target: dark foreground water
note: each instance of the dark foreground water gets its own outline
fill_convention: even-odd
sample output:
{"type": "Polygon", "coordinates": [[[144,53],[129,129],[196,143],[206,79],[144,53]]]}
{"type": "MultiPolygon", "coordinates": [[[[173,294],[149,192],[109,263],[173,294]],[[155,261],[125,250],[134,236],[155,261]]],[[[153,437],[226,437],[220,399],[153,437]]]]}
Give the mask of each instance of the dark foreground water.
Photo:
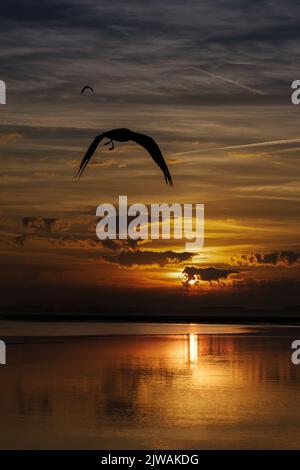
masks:
{"type": "Polygon", "coordinates": [[[1,399],[0,404],[0,448],[5,449],[20,448],[44,449],[53,448],[144,449],[148,448],[167,449],[185,448],[204,449],[248,449],[300,448],[300,367],[291,363],[291,341],[300,338],[300,329],[284,327],[173,325],[29,324],[4,323],[0,325],[0,338],[7,341],[7,364],[0,366],[1,399]],[[32,337],[23,336],[31,333],[32,337]]]}

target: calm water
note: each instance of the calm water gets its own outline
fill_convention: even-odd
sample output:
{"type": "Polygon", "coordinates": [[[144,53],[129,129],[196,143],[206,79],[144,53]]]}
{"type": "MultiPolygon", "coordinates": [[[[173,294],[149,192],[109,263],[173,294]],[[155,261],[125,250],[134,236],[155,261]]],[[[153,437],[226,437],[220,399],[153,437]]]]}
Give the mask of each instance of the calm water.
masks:
{"type": "Polygon", "coordinates": [[[0,448],[113,448],[133,449],[158,448],[162,449],[191,448],[207,449],[222,448],[300,448],[300,367],[291,364],[291,341],[300,338],[300,328],[276,327],[197,325],[139,325],[85,324],[26,324],[2,322],[0,326],[0,338],[7,340],[7,365],[0,367],[1,400],[0,405],[0,448]]]}

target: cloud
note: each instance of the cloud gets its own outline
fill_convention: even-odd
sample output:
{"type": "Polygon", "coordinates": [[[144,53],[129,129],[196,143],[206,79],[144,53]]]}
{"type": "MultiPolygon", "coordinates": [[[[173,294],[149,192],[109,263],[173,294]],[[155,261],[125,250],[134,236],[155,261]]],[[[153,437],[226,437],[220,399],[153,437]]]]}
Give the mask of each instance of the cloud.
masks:
{"type": "Polygon", "coordinates": [[[0,136],[0,144],[5,144],[16,141],[20,140],[24,137],[23,136],[21,133],[17,132],[8,132],[6,133],[1,133],[0,136]]]}
{"type": "MultiPolygon", "coordinates": [[[[263,2],[265,15],[260,15],[261,2],[214,1],[216,2],[188,0],[184,3],[172,0],[147,2],[143,0],[126,2],[119,0],[108,2],[101,0],[54,0],[50,3],[32,0],[19,2],[18,10],[5,1],[1,13],[4,20],[1,54],[8,80],[13,80],[21,99],[24,91],[24,81],[27,88],[46,98],[50,90],[59,96],[72,95],[87,76],[92,77],[95,88],[102,91],[93,100],[105,99],[119,103],[130,100],[152,103],[165,100],[181,103],[185,101],[203,103],[207,95],[209,104],[219,103],[223,96],[228,99],[228,103],[239,102],[244,98],[260,102],[270,88],[276,97],[285,89],[287,77],[293,76],[295,64],[299,58],[298,43],[300,35],[297,20],[297,8],[294,1],[287,0],[284,8],[282,2],[263,2]],[[98,47],[99,43],[103,45],[99,62],[98,47]]],[[[48,95],[49,104],[53,96],[48,95]]]]}
{"type": "MultiPolygon", "coordinates": [[[[90,169],[91,168],[95,168],[99,167],[104,168],[109,168],[113,167],[124,168],[127,166],[126,163],[113,159],[106,159],[106,158],[102,160],[96,159],[92,160],[89,164],[90,169]]],[[[77,160],[68,160],[67,163],[70,167],[74,168],[78,168],[78,167],[80,163],[80,158],[77,160]]]]}
{"type": "MultiPolygon", "coordinates": [[[[30,217],[30,216],[23,217],[22,222],[23,227],[27,230],[27,234],[22,234],[15,237],[14,242],[20,245],[24,246],[26,240],[29,236],[32,240],[37,239],[47,241],[49,246],[65,246],[69,248],[78,248],[97,247],[102,246],[102,247],[116,252],[127,251],[136,251],[140,245],[151,242],[151,240],[145,240],[141,239],[133,240],[112,239],[100,240],[95,235],[95,239],[91,238],[91,232],[95,233],[96,223],[96,216],[81,215],[75,216],[56,218],[30,217]]],[[[129,222],[132,219],[128,217],[129,222]]]]}
{"type": "Polygon", "coordinates": [[[191,260],[195,254],[193,253],[185,252],[179,253],[171,251],[160,252],[152,251],[145,251],[138,250],[134,251],[123,251],[116,255],[104,255],[103,258],[107,262],[121,266],[128,267],[133,267],[146,266],[157,265],[161,267],[168,265],[177,265],[184,262],[191,260]]]}
{"type": "Polygon", "coordinates": [[[169,158],[168,161],[169,164],[172,165],[178,165],[182,163],[183,161],[182,159],[176,158],[169,158]]]}
{"type": "Polygon", "coordinates": [[[90,167],[99,167],[108,168],[116,166],[119,168],[126,168],[127,165],[123,162],[122,162],[115,160],[94,160],[90,163],[90,167]]]}
{"type": "Polygon", "coordinates": [[[105,240],[101,240],[101,243],[104,248],[106,248],[110,249],[114,251],[133,251],[137,250],[138,246],[139,246],[145,243],[149,243],[151,241],[149,240],[144,240],[140,239],[136,240],[127,239],[129,240],[115,239],[107,239],[105,240]]]}
{"type": "Polygon", "coordinates": [[[21,246],[25,246],[25,241],[31,236],[28,234],[21,234],[23,235],[18,235],[13,239],[16,244],[21,246]]]}
{"type": "Polygon", "coordinates": [[[56,222],[57,218],[43,218],[29,217],[25,217],[22,219],[22,223],[25,228],[30,229],[35,232],[44,231],[51,233],[53,227],[56,222]]]}
{"type": "Polygon", "coordinates": [[[299,264],[300,260],[300,252],[294,251],[280,251],[276,252],[266,253],[261,253],[246,255],[242,255],[234,257],[231,257],[231,264],[235,266],[259,266],[264,265],[275,266],[288,267],[293,266],[299,264]]]}
{"type": "Polygon", "coordinates": [[[236,270],[226,269],[221,269],[213,267],[203,268],[199,268],[192,266],[186,266],[182,272],[182,281],[183,285],[187,286],[191,284],[197,284],[201,281],[210,282],[217,281],[219,284],[221,280],[226,280],[230,275],[240,273],[236,270]]]}

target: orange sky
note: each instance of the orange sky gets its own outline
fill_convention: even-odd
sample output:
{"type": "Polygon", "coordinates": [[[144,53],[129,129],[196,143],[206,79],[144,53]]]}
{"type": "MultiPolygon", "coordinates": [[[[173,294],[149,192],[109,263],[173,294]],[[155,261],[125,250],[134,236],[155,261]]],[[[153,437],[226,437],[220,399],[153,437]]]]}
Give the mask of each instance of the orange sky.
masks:
{"type": "MultiPolygon", "coordinates": [[[[293,107],[280,108],[280,119],[274,112],[274,108],[252,109],[241,107],[227,109],[223,107],[201,109],[189,107],[177,116],[172,110],[156,109],[157,115],[145,116],[145,112],[137,108],[135,118],[126,122],[132,128],[151,133],[158,141],[169,164],[174,180],[174,189],[165,185],[160,171],[142,149],[132,144],[117,144],[114,151],[108,152],[105,147],[98,150],[94,162],[79,181],[73,178],[78,164],[90,140],[98,131],[91,122],[98,105],[89,97],[84,102],[75,95],[72,99],[73,105],[80,111],[73,120],[70,115],[55,125],[53,117],[41,115],[39,128],[35,117],[20,129],[20,122],[10,130],[1,133],[2,179],[3,204],[1,214],[2,233],[1,237],[2,279],[5,284],[29,283],[33,304],[36,286],[64,284],[90,288],[107,286],[118,292],[119,288],[181,288],[180,274],[186,265],[237,268],[242,272],[221,283],[203,284],[204,290],[232,290],[232,279],[241,286],[249,282],[299,280],[299,266],[297,260],[289,263],[278,255],[278,261],[261,263],[247,259],[252,255],[288,251],[297,252],[299,227],[298,206],[299,190],[296,183],[298,164],[298,150],[272,148],[265,150],[222,151],[176,156],[179,151],[208,148],[227,143],[263,141],[277,134],[278,138],[287,138],[297,132],[280,124],[283,113],[292,123],[295,112],[293,107]],[[128,245],[114,250],[103,247],[95,235],[95,212],[98,204],[106,202],[117,204],[119,194],[127,194],[129,203],[205,203],[205,244],[202,250],[184,262],[170,263],[166,260],[145,265],[140,252],[185,252],[184,241],[147,241],[135,247],[132,264],[119,262],[120,251],[131,249],[128,245]],[[212,127],[218,133],[202,142],[201,137],[212,127]],[[50,231],[43,219],[54,218],[50,231]],[[188,122],[189,130],[183,125],[188,122]]],[[[98,128],[111,127],[117,121],[120,111],[104,113],[98,128]]],[[[7,298],[9,304],[15,300],[12,286],[12,295],[7,298]]],[[[8,107],[0,110],[4,115],[10,111],[8,107]]],[[[47,304],[53,301],[51,297],[44,300],[47,304]]]]}
{"type": "MultiPolygon", "coordinates": [[[[215,16],[197,6],[194,20],[188,25],[179,5],[174,11],[164,7],[156,31],[150,17],[142,14],[144,5],[134,18],[116,14],[107,6],[101,11],[91,2],[84,18],[75,24],[77,10],[71,17],[60,12],[60,19],[39,20],[38,26],[15,17],[24,45],[18,46],[14,28],[8,28],[1,58],[1,68],[7,87],[7,105],[1,105],[0,153],[1,167],[0,243],[2,296],[2,305],[71,304],[80,300],[97,305],[104,292],[108,292],[117,309],[125,306],[118,296],[120,292],[152,292],[154,297],[170,293],[170,310],[178,293],[190,295],[182,286],[180,275],[185,267],[234,269],[240,272],[209,284],[201,282],[194,289],[201,305],[205,296],[210,304],[244,305],[256,298],[259,306],[294,305],[298,303],[299,263],[299,148],[298,144],[212,151],[211,148],[298,137],[298,108],[290,103],[290,82],[296,78],[293,62],[285,53],[293,40],[284,37],[279,50],[275,38],[259,42],[251,26],[224,16],[222,6],[215,16]],[[205,207],[205,245],[201,252],[176,260],[176,253],[185,253],[184,242],[149,241],[134,247],[125,244],[111,249],[102,245],[95,235],[96,207],[102,203],[117,203],[119,195],[127,195],[129,203],[203,203],[205,207]],[[159,144],[173,176],[174,188],[165,185],[160,171],[143,149],[132,143],[118,144],[113,151],[101,146],[79,182],[74,176],[85,150],[96,134],[115,127],[125,127],[151,135],[159,144]],[[218,27],[221,23],[232,29],[234,47],[222,37],[210,38],[204,32],[207,25],[218,27]],[[95,93],[78,94],[85,83],[94,87],[95,93]],[[101,31],[93,24],[93,15],[103,22],[101,31]],[[172,261],[161,253],[168,250],[175,252],[172,261]],[[244,43],[241,31],[244,27],[249,39],[244,43]],[[163,29],[169,17],[169,31],[163,29]],[[116,23],[113,29],[110,20],[113,16],[116,23]],[[199,51],[197,44],[200,38],[203,43],[199,51]],[[52,219],[51,228],[45,219],[52,219]]],[[[285,21],[293,21],[292,13],[285,21]]],[[[265,28],[258,20],[257,27],[265,28]]]]}

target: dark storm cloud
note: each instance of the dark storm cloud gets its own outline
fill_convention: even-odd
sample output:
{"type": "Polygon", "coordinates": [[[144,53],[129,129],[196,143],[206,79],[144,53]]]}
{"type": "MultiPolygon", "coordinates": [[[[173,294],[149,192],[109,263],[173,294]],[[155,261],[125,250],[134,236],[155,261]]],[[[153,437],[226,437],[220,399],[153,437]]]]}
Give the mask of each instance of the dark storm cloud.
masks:
{"type": "Polygon", "coordinates": [[[223,279],[227,279],[230,275],[240,273],[236,270],[226,269],[221,269],[213,267],[203,268],[199,268],[192,266],[186,266],[182,272],[183,280],[183,285],[187,284],[191,281],[197,281],[195,282],[204,281],[210,282],[215,281],[219,282],[223,279]]]}
{"type": "Polygon", "coordinates": [[[253,266],[268,265],[275,266],[288,267],[293,266],[299,264],[300,260],[300,252],[291,250],[289,251],[282,251],[267,253],[259,253],[247,255],[243,255],[236,257],[231,257],[231,264],[238,266],[253,266]]]}
{"type": "Polygon", "coordinates": [[[171,251],[160,252],[150,251],[143,251],[138,250],[134,251],[123,251],[116,255],[107,255],[103,256],[104,260],[110,263],[126,267],[134,267],[143,266],[158,265],[162,267],[166,265],[176,265],[186,261],[191,260],[194,255],[195,254],[186,252],[179,253],[171,251]]]}

